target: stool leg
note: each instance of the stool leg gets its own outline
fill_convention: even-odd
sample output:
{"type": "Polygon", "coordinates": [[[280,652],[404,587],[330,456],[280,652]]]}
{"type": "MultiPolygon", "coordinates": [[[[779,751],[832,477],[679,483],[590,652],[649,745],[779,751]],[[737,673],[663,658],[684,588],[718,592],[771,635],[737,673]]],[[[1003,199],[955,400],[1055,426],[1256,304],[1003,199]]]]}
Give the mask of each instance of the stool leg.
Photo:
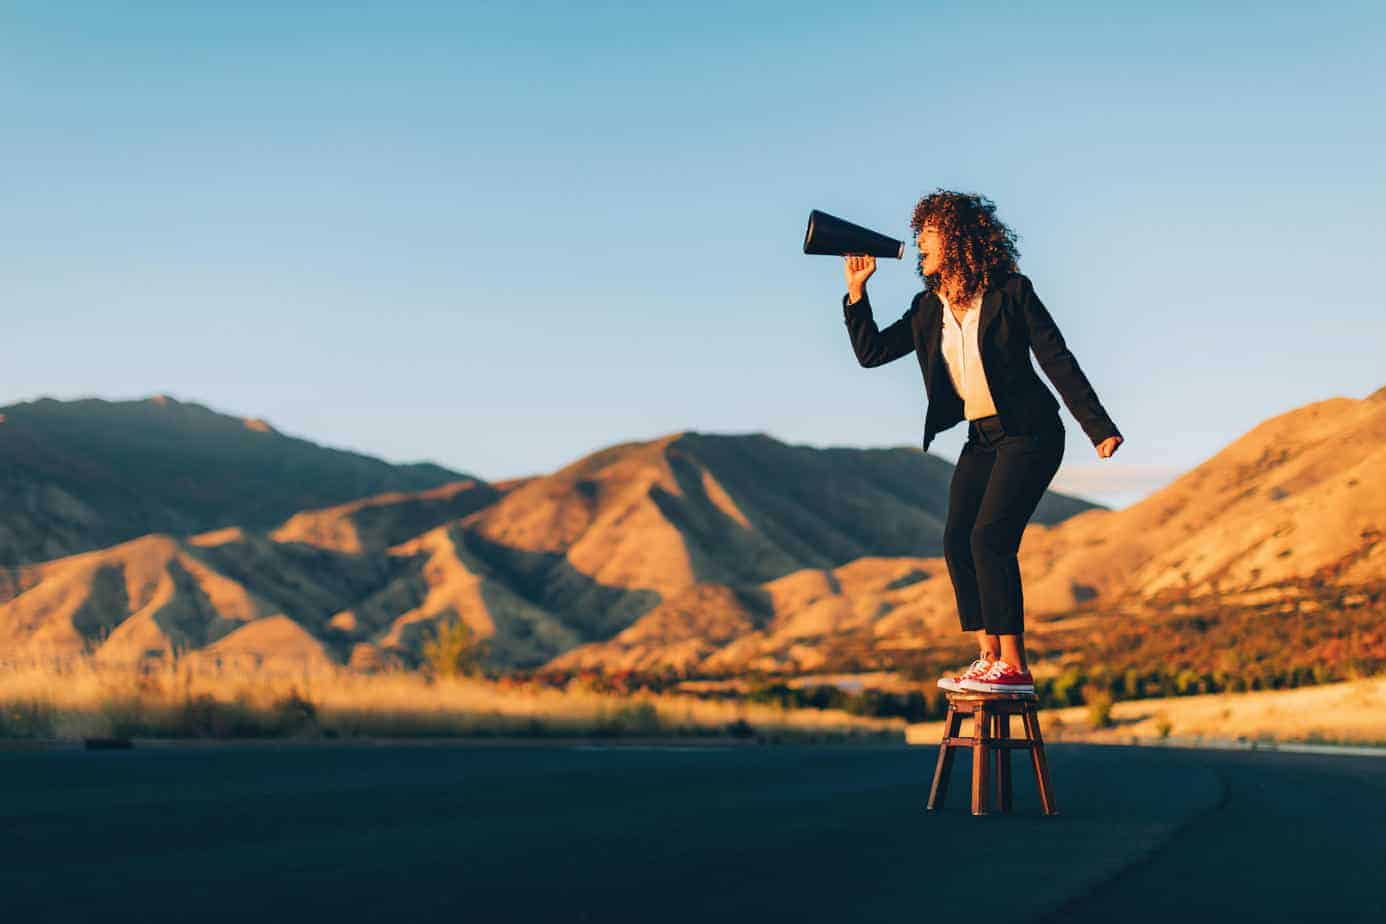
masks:
{"type": "MultiPolygon", "coordinates": [[[[1011,748],[1002,746],[996,749],[997,801],[1002,812],[1007,813],[1012,812],[1012,767],[1011,748]]],[[[995,717],[996,727],[996,738],[1003,742],[1010,740],[1010,717],[1008,713],[1000,713],[995,717]]]]}
{"type": "Polygon", "coordinates": [[[1022,715],[1030,742],[1030,748],[1044,815],[1055,815],[1059,812],[1056,807],[1046,761],[1042,736],[1035,708],[1029,704],[1022,715]]]}
{"type": "Polygon", "coordinates": [[[972,815],[988,815],[988,793],[990,755],[988,746],[991,716],[985,702],[976,704],[974,715],[973,769],[972,780],[972,815]]]}
{"type": "MultiPolygon", "coordinates": [[[[990,768],[992,776],[992,783],[994,787],[993,803],[1000,811],[1002,807],[1001,776],[1001,758],[1005,748],[994,748],[991,753],[992,767],[990,768]]],[[[1000,726],[1002,715],[998,713],[991,716],[990,727],[990,734],[993,739],[1001,739],[1000,726]]]]}
{"type": "Polygon", "coordinates": [[[953,761],[955,754],[955,749],[949,745],[948,740],[958,735],[961,727],[962,717],[957,711],[954,705],[950,702],[945,719],[943,739],[940,743],[935,772],[926,808],[930,811],[938,810],[945,800],[953,761]]]}

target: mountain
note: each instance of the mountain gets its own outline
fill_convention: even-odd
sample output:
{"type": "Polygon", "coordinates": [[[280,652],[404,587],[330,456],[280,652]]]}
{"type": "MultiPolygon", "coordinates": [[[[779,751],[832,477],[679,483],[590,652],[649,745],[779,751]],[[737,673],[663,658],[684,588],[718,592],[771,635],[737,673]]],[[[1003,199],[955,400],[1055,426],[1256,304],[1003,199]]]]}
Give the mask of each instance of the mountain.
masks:
{"type": "MultiPolygon", "coordinates": [[[[1319,613],[1324,600],[1375,601],[1386,569],[1386,388],[1363,399],[1335,398],[1310,404],[1264,422],[1165,488],[1123,510],[1090,509],[1056,523],[1031,523],[1022,541],[1020,560],[1032,648],[1042,651],[1061,630],[1066,642],[1103,633],[1103,619],[1116,618],[1124,631],[1130,622],[1191,610],[1177,601],[1198,600],[1196,609],[1232,605],[1319,613]],[[1331,587],[1372,586],[1371,594],[1346,595],[1331,587]]],[[[888,663],[895,653],[959,644],[955,607],[944,559],[915,552],[916,557],[866,558],[788,573],[755,586],[738,585],[735,600],[706,590],[674,596],[607,640],[578,647],[549,662],[548,671],[624,670],[730,674],[751,670],[794,672],[888,663]]]]}
{"type": "MultiPolygon", "coordinates": [[[[607,641],[646,615],[676,627],[692,619],[723,624],[726,601],[741,601],[747,612],[737,631],[762,625],[769,601],[786,599],[758,586],[817,569],[847,568],[862,558],[921,555],[939,551],[951,464],[915,450],[818,449],[781,443],[765,435],[723,436],[678,432],[659,439],[604,448],[554,473],[489,485],[471,478],[419,491],[395,491],[294,513],[267,525],[227,527],[182,537],[160,532],[100,550],[10,570],[0,585],[0,643],[10,652],[93,653],[125,660],[152,651],[250,652],[255,642],[289,645],[301,657],[367,665],[416,662],[420,646],[440,620],[460,618],[488,640],[493,664],[536,667],[586,643],[607,641]]],[[[1094,507],[1076,498],[1050,494],[1037,515],[1049,523],[1094,507]]]]}
{"type": "MultiPolygon", "coordinates": [[[[549,476],[530,481],[463,522],[475,549],[536,598],[555,607],[593,612],[598,633],[628,624],[631,611],[649,609],[644,600],[627,606],[629,594],[673,595],[696,583],[757,584],[806,568],[832,568],[864,556],[912,556],[940,554],[952,464],[912,449],[822,449],[784,444],[765,435],[731,436],[682,432],[644,443],[620,444],[590,455],[549,476]]],[[[1096,507],[1083,500],[1049,492],[1036,512],[1037,521],[1051,524],[1096,507]]]]}
{"type": "Polygon", "coordinates": [[[1119,511],[1093,510],[1027,538],[1022,563],[1031,567],[1025,590],[1040,609],[1054,610],[1089,599],[1153,598],[1158,596],[1242,592],[1288,580],[1316,578],[1345,586],[1386,578],[1386,388],[1382,388],[1363,399],[1340,397],[1315,402],[1266,420],[1203,463],[1145,499],[1119,511]]]}
{"type": "Polygon", "coordinates": [[[494,502],[504,493],[499,487],[468,479],[417,493],[393,492],[374,496],[331,507],[297,513],[269,534],[271,539],[285,543],[299,543],[356,555],[383,552],[390,547],[414,538],[441,524],[461,518],[494,502]]]}
{"type": "Polygon", "coordinates": [[[200,405],[158,396],[138,401],[44,399],[0,408],[0,566],[36,562],[111,545],[150,533],[190,534],[232,525],[255,529],[267,528],[306,508],[329,506],[385,492],[423,490],[468,478],[432,464],[396,465],[366,455],[324,447],[279,433],[261,419],[227,416],[200,405]]]}
{"type": "MultiPolygon", "coordinates": [[[[437,620],[457,615],[491,641],[492,657],[499,664],[535,667],[584,643],[610,639],[639,619],[694,625],[701,606],[710,622],[726,621],[719,599],[737,599],[740,589],[812,568],[834,568],[867,556],[908,556],[940,550],[951,464],[916,450],[819,449],[785,444],[762,434],[729,436],[682,432],[649,441],[620,444],[591,454],[551,474],[509,484],[503,498],[391,552],[427,556],[426,581],[413,572],[354,612],[372,626],[382,626],[391,614],[398,616],[388,633],[374,640],[386,652],[412,649],[437,620]]],[[[1053,523],[1095,506],[1072,497],[1052,493],[1044,498],[1036,517],[1053,523]]]]}
{"type": "Polygon", "coordinates": [[[68,654],[89,651],[114,660],[135,660],[153,652],[245,648],[246,635],[263,638],[267,619],[277,647],[264,649],[263,654],[284,656],[278,646],[287,641],[314,661],[330,660],[334,640],[330,622],[340,596],[364,593],[386,578],[384,561],[365,566],[354,558],[313,549],[266,542],[234,528],[184,540],[165,535],[148,535],[110,548],[64,558],[23,569],[26,587],[0,606],[0,645],[11,654],[68,654]]]}
{"type": "Polygon", "coordinates": [[[545,671],[560,673],[588,670],[725,675],[745,672],[798,673],[829,669],[841,664],[864,665],[891,651],[926,649],[938,645],[952,647],[959,637],[949,577],[942,558],[878,558],[868,556],[835,568],[801,570],[753,588],[726,588],[700,584],[661,604],[611,639],[572,649],[545,665],[545,671]]]}
{"type": "MultiPolygon", "coordinates": [[[[491,640],[502,663],[541,661],[581,641],[574,634],[488,579],[454,547],[450,527],[437,527],[398,547],[383,549],[369,542],[358,552],[284,538],[328,513],[301,514],[268,536],[232,527],[184,538],[153,534],[108,548],[23,567],[9,594],[0,594],[0,649],[11,655],[63,655],[90,653],[102,659],[126,662],[175,652],[209,657],[248,656],[261,660],[319,663],[413,663],[436,620],[460,615],[491,640]],[[526,625],[523,639],[506,644],[516,625],[526,625]]],[[[403,507],[402,519],[414,518],[441,490],[374,499],[360,508],[403,507]]],[[[342,531],[330,529],[309,535],[338,541],[342,531]]]]}
{"type": "MultiPolygon", "coordinates": [[[[634,669],[723,676],[747,671],[802,672],[907,663],[924,652],[953,652],[961,643],[940,537],[952,465],[916,450],[817,449],[784,444],[761,434],[731,436],[684,432],[601,449],[553,473],[492,484],[465,478],[416,490],[394,490],[294,511],[253,526],[150,534],[107,548],[0,571],[0,646],[9,653],[90,651],[120,660],[171,649],[214,658],[250,657],[374,665],[418,663],[420,646],[441,620],[461,619],[488,641],[493,665],[558,671],[634,669]]],[[[1027,530],[1020,550],[1032,647],[1038,652],[1075,649],[1106,638],[1134,651],[1146,634],[1172,652],[1206,630],[1229,639],[1265,618],[1311,646],[1337,646],[1332,626],[1368,627],[1386,574],[1386,395],[1386,388],[1363,399],[1332,398],[1266,420],[1167,487],[1117,512],[1051,493],[1027,530]],[[1243,607],[1223,626],[1206,626],[1209,601],[1243,607]]],[[[96,486],[145,484],[151,476],[110,466],[111,446],[98,445],[88,469],[76,450],[57,471],[70,497],[102,497],[72,473],[90,470],[96,486]]],[[[185,499],[186,488],[209,480],[167,473],[153,495],[185,499]]],[[[181,405],[172,411],[224,430],[230,418],[181,405]]],[[[205,493],[233,515],[232,488],[218,482],[205,493]]],[[[253,440],[277,435],[236,422],[253,440]]],[[[139,413],[162,414],[170,405],[156,402],[139,413]]],[[[333,453],[293,441],[298,452],[333,453]]]]}

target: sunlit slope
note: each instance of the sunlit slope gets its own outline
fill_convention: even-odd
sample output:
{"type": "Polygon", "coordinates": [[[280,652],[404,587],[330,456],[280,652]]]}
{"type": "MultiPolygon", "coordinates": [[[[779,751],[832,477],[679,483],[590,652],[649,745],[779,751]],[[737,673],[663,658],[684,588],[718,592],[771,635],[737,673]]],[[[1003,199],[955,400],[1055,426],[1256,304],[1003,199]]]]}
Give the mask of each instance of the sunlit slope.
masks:
{"type": "Polygon", "coordinates": [[[582,646],[556,659],[546,667],[556,671],[590,669],[732,674],[748,670],[791,673],[814,670],[887,648],[919,648],[947,635],[950,641],[957,631],[948,577],[941,559],[864,557],[834,569],[804,569],[755,587],[732,588],[713,584],[697,585],[667,600],[609,641],[582,646]]]}
{"type": "MultiPolygon", "coordinates": [[[[834,568],[865,556],[920,556],[940,553],[951,464],[911,449],[883,450],[820,449],[785,444],[762,435],[728,436],[680,433],[649,442],[618,445],[591,455],[547,477],[532,480],[463,522],[477,547],[540,598],[562,608],[587,610],[604,617],[589,628],[617,632],[654,603],[603,598],[612,588],[671,597],[696,584],[755,585],[807,568],[834,568]]],[[[1052,523],[1094,506],[1082,500],[1050,493],[1036,516],[1052,523]]]]}
{"type": "Polygon", "coordinates": [[[330,620],[343,599],[361,595],[388,578],[390,564],[281,544],[232,528],[183,540],[158,533],[104,549],[25,568],[25,589],[0,603],[0,645],[10,656],[91,653],[125,662],[153,654],[195,651],[215,646],[240,630],[272,617],[280,628],[269,634],[255,627],[227,645],[238,650],[258,649],[265,657],[285,654],[278,643],[293,635],[299,648],[307,643],[319,656],[341,658],[346,640],[331,629],[330,620]],[[298,628],[292,633],[285,631],[285,619],[298,628]]]}
{"type": "MultiPolygon", "coordinates": [[[[1032,522],[1023,539],[1020,557],[1028,614],[1038,617],[1085,607],[1092,630],[1098,632],[1103,612],[1121,612],[1121,619],[1141,619],[1143,600],[1221,596],[1228,604],[1258,604],[1263,596],[1288,594],[1285,583],[1306,580],[1361,586],[1386,578],[1386,554],[1380,540],[1386,528],[1386,392],[1386,388],[1364,399],[1337,398],[1313,403],[1265,421],[1169,486],[1120,511],[1091,509],[1053,525],[1032,522]]],[[[721,597],[708,591],[674,597],[607,641],[584,645],[552,661],[550,669],[664,670],[726,675],[752,670],[797,672],[850,663],[868,663],[893,650],[920,650],[960,637],[945,561],[940,557],[861,557],[833,567],[806,567],[721,597]]],[[[1031,636],[1043,647],[1046,625],[1036,618],[1031,636]]],[[[1065,644],[1072,644],[1078,620],[1064,620],[1065,644]]]]}
{"type": "Polygon", "coordinates": [[[1264,421],[1203,463],[1140,502],[1118,511],[1093,510],[1051,528],[1030,527],[1021,550],[1028,602],[1037,609],[1059,609],[1088,598],[1239,591],[1297,578],[1319,577],[1334,583],[1359,584],[1386,577],[1386,548],[1380,543],[1386,528],[1386,388],[1363,399],[1336,398],[1315,402],[1264,421]]]}
{"type": "Polygon", "coordinates": [[[351,554],[378,552],[415,537],[440,525],[465,516],[493,502],[503,493],[485,482],[467,479],[417,493],[393,492],[371,497],[328,508],[304,511],[296,514],[269,535],[277,541],[301,543],[351,554]]]}

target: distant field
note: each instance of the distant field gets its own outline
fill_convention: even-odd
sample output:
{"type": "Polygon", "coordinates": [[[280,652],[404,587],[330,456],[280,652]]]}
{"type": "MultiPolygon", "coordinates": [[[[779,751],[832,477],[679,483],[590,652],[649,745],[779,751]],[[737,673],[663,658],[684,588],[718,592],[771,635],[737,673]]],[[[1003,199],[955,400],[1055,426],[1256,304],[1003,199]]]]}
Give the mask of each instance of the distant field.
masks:
{"type": "MultiPolygon", "coordinates": [[[[1150,743],[1173,739],[1235,740],[1343,744],[1386,745],[1386,676],[1289,690],[1214,694],[1117,702],[1111,706],[1109,727],[1094,727],[1094,709],[1086,706],[1041,711],[1041,725],[1047,739],[1099,743],[1150,743]]],[[[936,744],[942,733],[942,722],[910,724],[906,739],[913,744],[936,744]]]]}

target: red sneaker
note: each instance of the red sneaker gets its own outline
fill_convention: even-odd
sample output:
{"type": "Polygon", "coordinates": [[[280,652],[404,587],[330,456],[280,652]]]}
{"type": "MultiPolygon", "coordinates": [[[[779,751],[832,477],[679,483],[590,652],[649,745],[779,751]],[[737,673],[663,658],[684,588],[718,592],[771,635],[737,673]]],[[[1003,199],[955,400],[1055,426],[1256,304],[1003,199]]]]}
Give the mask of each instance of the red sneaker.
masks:
{"type": "Polygon", "coordinates": [[[979,678],[989,670],[993,662],[984,657],[979,657],[967,668],[958,674],[941,678],[937,682],[937,686],[942,689],[957,692],[961,692],[964,688],[960,685],[963,680],[979,678]]]}
{"type": "Polygon", "coordinates": [[[979,692],[1004,693],[1017,693],[1034,694],[1033,678],[1029,670],[1022,670],[1002,659],[993,662],[989,670],[979,677],[959,681],[960,687],[965,690],[979,692]]]}

